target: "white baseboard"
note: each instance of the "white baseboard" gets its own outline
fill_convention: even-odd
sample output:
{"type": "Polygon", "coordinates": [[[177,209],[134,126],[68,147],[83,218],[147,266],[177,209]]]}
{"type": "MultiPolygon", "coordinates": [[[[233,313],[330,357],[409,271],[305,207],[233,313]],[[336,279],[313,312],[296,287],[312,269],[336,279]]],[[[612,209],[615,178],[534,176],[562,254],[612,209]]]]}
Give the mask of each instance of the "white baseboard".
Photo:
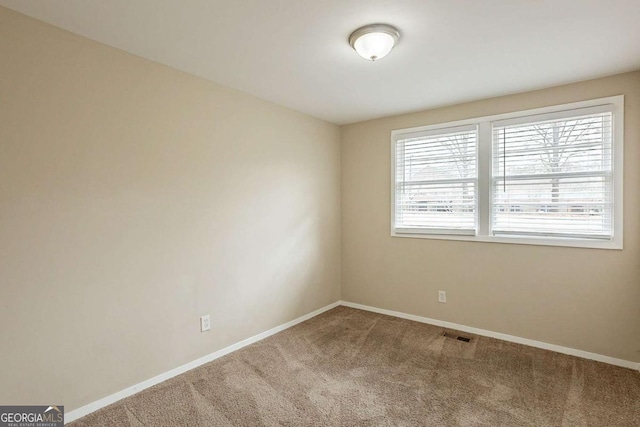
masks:
{"type": "Polygon", "coordinates": [[[344,301],[340,301],[340,305],[357,309],[378,313],[446,328],[470,333],[534,347],[583,358],[603,362],[609,364],[636,370],[640,370],[640,363],[625,360],[580,350],[547,343],[477,328],[454,323],[385,309],[344,301]]]}
{"type": "Polygon", "coordinates": [[[276,327],[217,351],[186,364],[171,370],[98,400],[69,412],[65,416],[65,424],[71,422],[116,402],[162,382],[219,358],[291,327],[336,307],[341,303],[335,302],[284,324],[276,327]]]}
{"type": "Polygon", "coordinates": [[[164,373],[93,402],[65,414],[65,423],[69,423],[127,397],[207,363],[289,328],[340,305],[433,325],[441,327],[470,333],[548,350],[632,369],[640,370],[640,363],[633,362],[598,354],[542,342],[444,321],[345,301],[338,301],[286,323],[205,356],[164,373]]]}

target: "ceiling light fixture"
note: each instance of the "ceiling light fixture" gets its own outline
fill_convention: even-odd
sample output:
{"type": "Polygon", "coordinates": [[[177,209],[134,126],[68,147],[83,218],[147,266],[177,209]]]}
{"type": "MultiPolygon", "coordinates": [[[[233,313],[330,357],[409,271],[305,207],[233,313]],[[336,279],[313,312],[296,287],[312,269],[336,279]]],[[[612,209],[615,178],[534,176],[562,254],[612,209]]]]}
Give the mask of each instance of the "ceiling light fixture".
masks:
{"type": "Polygon", "coordinates": [[[360,56],[368,60],[375,61],[387,55],[398,42],[400,37],[400,33],[395,27],[384,24],[370,24],[357,29],[349,36],[349,43],[360,56]]]}

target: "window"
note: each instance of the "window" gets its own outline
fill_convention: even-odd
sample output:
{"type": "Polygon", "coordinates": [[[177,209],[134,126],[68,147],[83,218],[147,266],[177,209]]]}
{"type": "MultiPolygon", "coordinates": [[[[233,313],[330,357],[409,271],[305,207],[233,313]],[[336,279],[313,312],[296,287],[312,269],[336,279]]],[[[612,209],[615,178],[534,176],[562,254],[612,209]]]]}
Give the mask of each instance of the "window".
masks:
{"type": "Polygon", "coordinates": [[[476,224],[477,152],[477,125],[406,134],[396,142],[396,227],[406,231],[439,234],[475,234],[476,224]]]}
{"type": "Polygon", "coordinates": [[[392,132],[392,235],[397,236],[622,249],[622,204],[623,96],[597,100],[392,132]]]}

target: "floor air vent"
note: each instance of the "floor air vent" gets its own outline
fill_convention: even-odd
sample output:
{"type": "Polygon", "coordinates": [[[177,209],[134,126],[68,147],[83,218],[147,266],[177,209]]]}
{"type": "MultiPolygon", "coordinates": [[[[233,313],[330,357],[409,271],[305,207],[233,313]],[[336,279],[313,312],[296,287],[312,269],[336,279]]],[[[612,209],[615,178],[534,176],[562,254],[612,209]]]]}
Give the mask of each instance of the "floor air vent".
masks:
{"type": "Polygon", "coordinates": [[[443,331],[441,335],[447,338],[455,339],[459,341],[468,342],[472,341],[471,340],[471,339],[472,338],[459,335],[456,333],[451,332],[443,331]]]}

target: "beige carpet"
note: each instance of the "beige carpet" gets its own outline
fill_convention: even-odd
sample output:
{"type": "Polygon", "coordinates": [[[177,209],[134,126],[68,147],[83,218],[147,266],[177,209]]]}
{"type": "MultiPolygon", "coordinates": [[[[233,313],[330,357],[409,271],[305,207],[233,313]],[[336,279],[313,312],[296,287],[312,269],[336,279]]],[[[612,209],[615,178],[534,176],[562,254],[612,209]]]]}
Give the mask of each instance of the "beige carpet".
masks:
{"type": "Polygon", "coordinates": [[[437,426],[640,426],[640,374],[635,371],[484,337],[475,337],[468,343],[441,336],[442,328],[343,307],[339,307],[290,329],[133,396],[75,422],[73,426],[437,426]]]}

